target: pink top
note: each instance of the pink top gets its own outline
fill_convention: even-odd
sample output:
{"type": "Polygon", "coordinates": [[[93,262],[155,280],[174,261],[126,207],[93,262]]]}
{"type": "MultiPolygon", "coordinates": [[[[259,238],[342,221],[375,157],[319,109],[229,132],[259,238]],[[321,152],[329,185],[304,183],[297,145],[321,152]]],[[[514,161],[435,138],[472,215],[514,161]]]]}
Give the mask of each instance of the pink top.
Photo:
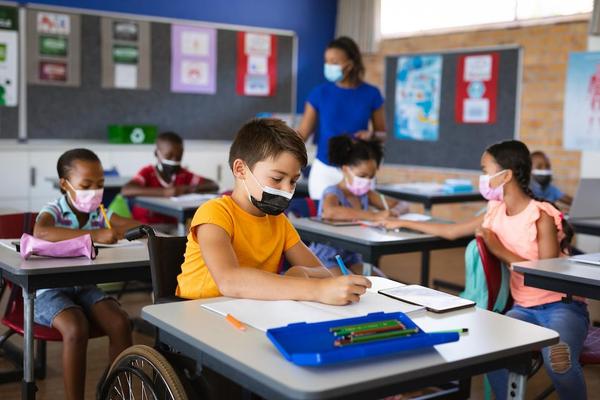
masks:
{"type": "MultiPolygon", "coordinates": [[[[563,238],[562,225],[562,213],[549,203],[531,200],[527,207],[519,213],[512,216],[507,215],[505,202],[490,201],[482,226],[491,230],[495,233],[500,241],[507,249],[526,260],[533,261],[539,259],[539,253],[537,237],[537,227],[536,223],[541,216],[540,211],[544,212],[553,218],[558,231],[559,240],[563,238]]],[[[525,286],[523,274],[511,270],[510,282],[511,292],[516,304],[525,307],[530,307],[559,301],[565,296],[561,293],[525,286]]]]}

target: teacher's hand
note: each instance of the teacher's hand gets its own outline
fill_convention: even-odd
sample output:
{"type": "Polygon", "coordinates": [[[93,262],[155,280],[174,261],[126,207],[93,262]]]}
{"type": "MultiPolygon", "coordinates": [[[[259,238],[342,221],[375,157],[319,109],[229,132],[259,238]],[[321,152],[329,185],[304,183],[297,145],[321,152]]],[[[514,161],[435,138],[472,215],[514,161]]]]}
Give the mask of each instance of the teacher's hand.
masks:
{"type": "Polygon", "coordinates": [[[354,133],[354,137],[357,139],[364,140],[371,140],[373,137],[373,132],[368,130],[362,130],[354,133]]]}

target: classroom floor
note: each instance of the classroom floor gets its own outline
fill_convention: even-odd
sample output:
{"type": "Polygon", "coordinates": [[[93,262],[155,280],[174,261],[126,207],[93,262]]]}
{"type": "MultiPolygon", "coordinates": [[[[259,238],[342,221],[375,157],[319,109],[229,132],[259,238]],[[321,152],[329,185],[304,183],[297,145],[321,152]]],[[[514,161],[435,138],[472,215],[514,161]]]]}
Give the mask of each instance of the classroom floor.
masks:
{"type": "MultiPolygon", "coordinates": [[[[61,343],[48,343],[48,372],[46,380],[38,381],[39,389],[37,399],[42,400],[55,400],[64,398],[63,393],[60,355],[61,343]]],[[[459,249],[436,251],[432,253],[432,279],[443,279],[461,284],[463,279],[463,257],[464,251],[459,249]]],[[[91,400],[95,398],[95,388],[98,380],[107,364],[107,338],[98,338],[90,341],[88,351],[88,367],[86,381],[86,399],[91,400]]],[[[404,255],[385,257],[382,261],[382,268],[389,276],[404,282],[418,283],[420,279],[419,273],[420,257],[417,253],[404,255]]],[[[139,315],[140,308],[150,303],[150,296],[142,293],[125,294],[121,301],[123,305],[132,316],[139,315]]],[[[600,366],[590,367],[584,368],[588,387],[589,399],[600,399],[600,366]]],[[[540,371],[537,375],[528,381],[527,392],[527,398],[532,399],[549,385],[549,381],[544,371],[540,371]]],[[[5,400],[20,399],[20,383],[0,384],[0,399],[5,400]]],[[[473,378],[471,399],[483,399],[483,380],[481,376],[473,378]]],[[[134,343],[152,345],[153,341],[150,337],[135,333],[134,338],[134,343]]],[[[10,364],[0,356],[0,371],[10,368],[10,364]]],[[[4,310],[4,303],[0,303],[0,310],[4,310]]],[[[20,343],[20,338],[10,339],[20,343]]],[[[556,393],[549,399],[557,399],[556,393]]]]}

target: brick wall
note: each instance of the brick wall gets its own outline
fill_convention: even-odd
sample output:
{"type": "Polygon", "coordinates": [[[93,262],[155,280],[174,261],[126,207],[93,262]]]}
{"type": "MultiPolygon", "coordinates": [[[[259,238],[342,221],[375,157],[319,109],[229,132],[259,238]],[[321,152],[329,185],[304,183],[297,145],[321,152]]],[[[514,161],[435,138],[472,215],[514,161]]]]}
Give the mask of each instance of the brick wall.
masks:
{"type": "MultiPolygon", "coordinates": [[[[587,44],[588,21],[571,22],[509,29],[477,31],[386,40],[382,41],[379,52],[365,57],[367,74],[365,79],[383,88],[384,72],[384,57],[388,55],[501,45],[520,45],[523,49],[522,93],[520,119],[520,137],[532,150],[544,150],[552,161],[556,184],[568,193],[574,194],[579,177],[580,167],[580,151],[567,151],[562,148],[563,103],[568,53],[572,51],[585,51],[587,44]]],[[[458,176],[438,169],[413,167],[391,168],[383,167],[380,173],[380,181],[402,181],[429,180],[442,181],[446,178],[458,176]]],[[[476,179],[476,174],[458,174],[476,179]]],[[[437,213],[445,214],[450,212],[441,210],[437,213]]],[[[462,208],[471,211],[470,207],[462,208]]]]}

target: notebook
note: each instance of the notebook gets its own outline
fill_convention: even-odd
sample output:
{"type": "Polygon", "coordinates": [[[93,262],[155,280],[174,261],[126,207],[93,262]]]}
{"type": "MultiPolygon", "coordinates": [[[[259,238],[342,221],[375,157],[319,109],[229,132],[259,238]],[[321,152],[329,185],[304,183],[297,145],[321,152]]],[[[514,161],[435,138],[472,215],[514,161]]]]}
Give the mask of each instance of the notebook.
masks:
{"type": "Polygon", "coordinates": [[[588,254],[583,254],[575,256],[569,258],[569,260],[581,263],[596,265],[600,266],[600,253],[590,253],[588,254]]]}
{"type": "Polygon", "coordinates": [[[387,289],[380,290],[379,293],[392,298],[412,304],[423,306],[429,311],[441,313],[455,310],[474,306],[475,302],[429,288],[418,285],[405,285],[387,289]]]}
{"type": "Polygon", "coordinates": [[[285,300],[271,301],[244,299],[227,300],[208,304],[203,304],[202,307],[224,316],[231,314],[237,319],[246,324],[265,332],[269,329],[285,326],[289,324],[303,322],[311,323],[362,316],[377,312],[402,312],[407,314],[422,311],[423,307],[395,300],[377,293],[378,290],[403,286],[403,284],[383,278],[368,277],[372,280],[373,286],[361,297],[360,302],[345,306],[336,306],[313,302],[285,300]]]}

